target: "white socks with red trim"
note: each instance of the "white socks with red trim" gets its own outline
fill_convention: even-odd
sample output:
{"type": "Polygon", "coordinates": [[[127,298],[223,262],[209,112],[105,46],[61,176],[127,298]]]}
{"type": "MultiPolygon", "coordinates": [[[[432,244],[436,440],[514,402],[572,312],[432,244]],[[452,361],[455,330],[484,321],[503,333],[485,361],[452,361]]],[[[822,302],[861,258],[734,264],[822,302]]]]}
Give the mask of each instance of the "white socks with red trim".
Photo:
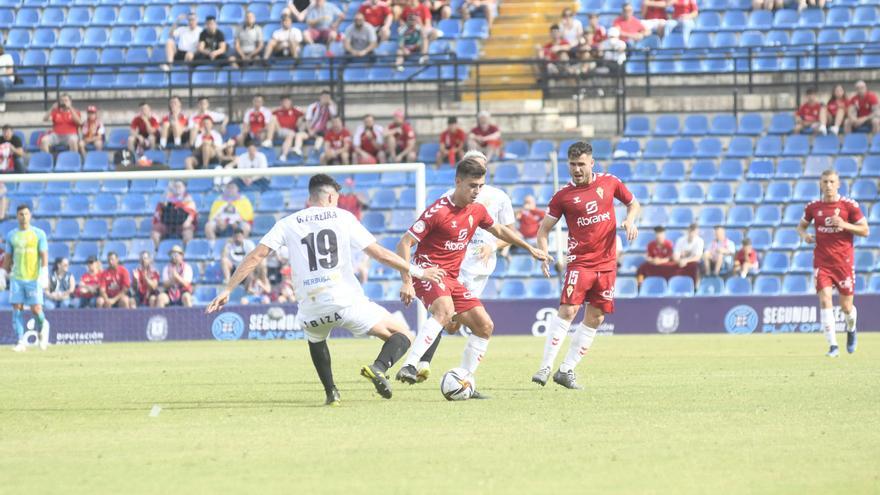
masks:
{"type": "Polygon", "coordinates": [[[582,323],[578,328],[576,333],[572,339],[569,350],[559,369],[564,373],[574,369],[578,364],[591,346],[598,329],[588,327],[582,323]]]}

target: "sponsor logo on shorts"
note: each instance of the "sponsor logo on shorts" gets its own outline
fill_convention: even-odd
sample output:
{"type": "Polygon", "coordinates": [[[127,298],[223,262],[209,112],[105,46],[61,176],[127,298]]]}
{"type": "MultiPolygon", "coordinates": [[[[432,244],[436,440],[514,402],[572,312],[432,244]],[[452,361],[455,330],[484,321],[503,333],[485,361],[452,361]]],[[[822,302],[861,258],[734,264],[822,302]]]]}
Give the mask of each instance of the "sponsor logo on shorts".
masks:
{"type": "Polygon", "coordinates": [[[149,341],[165,341],[168,335],[168,321],[166,317],[161,315],[154,315],[148,320],[146,328],[146,336],[149,341]]]}
{"type": "Polygon", "coordinates": [[[212,323],[212,333],[216,340],[224,341],[237,340],[241,338],[245,330],[244,320],[237,313],[231,312],[224,312],[217,316],[212,323]]]}
{"type": "Polygon", "coordinates": [[[740,305],[734,307],[728,311],[724,319],[725,329],[728,333],[737,334],[750,334],[758,327],[758,314],[753,308],[747,305],[740,305]]]}
{"type": "Polygon", "coordinates": [[[678,329],[680,321],[679,312],[675,307],[670,306],[662,308],[658,314],[656,327],[659,333],[668,334],[673,333],[678,329]]]}

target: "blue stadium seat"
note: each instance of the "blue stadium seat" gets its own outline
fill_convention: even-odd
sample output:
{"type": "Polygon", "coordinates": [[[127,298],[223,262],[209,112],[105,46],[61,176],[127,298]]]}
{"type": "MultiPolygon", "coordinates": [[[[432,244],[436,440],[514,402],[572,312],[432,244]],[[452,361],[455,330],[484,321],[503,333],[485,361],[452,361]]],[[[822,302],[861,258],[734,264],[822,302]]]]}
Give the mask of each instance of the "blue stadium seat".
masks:
{"type": "Polygon", "coordinates": [[[123,196],[121,206],[120,213],[130,215],[145,215],[150,214],[155,206],[147,204],[146,199],[142,194],[132,193],[123,196]]]}
{"type": "Polygon", "coordinates": [[[785,207],[781,224],[789,226],[797,225],[803,217],[804,205],[802,204],[789,204],[785,206],[785,207]]]}
{"type": "Polygon", "coordinates": [[[533,299],[549,299],[557,296],[556,290],[556,286],[546,279],[535,279],[527,282],[526,289],[526,296],[533,299]]]}
{"type": "Polygon", "coordinates": [[[789,254],[785,252],[773,251],[766,253],[761,263],[761,273],[770,274],[784,274],[788,271],[789,265],[789,254]]]}
{"type": "Polygon", "coordinates": [[[871,27],[877,26],[880,21],[878,18],[876,6],[872,5],[862,5],[855,9],[852,20],[852,26],[871,27]]]}
{"type": "Polygon", "coordinates": [[[676,160],[665,162],[660,168],[660,175],[656,180],[676,182],[683,181],[685,177],[685,166],[684,162],[676,160]]]}
{"type": "Polygon", "coordinates": [[[654,136],[663,137],[677,136],[679,133],[679,129],[680,123],[678,117],[674,115],[662,115],[656,119],[653,133],[654,136]]]}
{"type": "Polygon", "coordinates": [[[703,12],[698,15],[695,31],[712,32],[717,32],[721,26],[721,17],[719,13],[715,12],[703,12]]]}
{"type": "Polygon", "coordinates": [[[505,280],[502,284],[501,290],[499,294],[499,299],[521,299],[526,297],[525,283],[520,280],[505,280]]]}
{"type": "Polygon", "coordinates": [[[797,178],[803,176],[803,167],[801,161],[798,159],[782,159],[778,161],[775,175],[774,178],[797,178]]]}
{"type": "MultiPolygon", "coordinates": [[[[34,211],[35,215],[43,218],[56,216],[61,209],[61,198],[58,196],[46,195],[42,195],[38,198],[36,207],[34,211]]],[[[21,183],[23,185],[29,183],[21,183]]]]}
{"type": "Polygon", "coordinates": [[[746,176],[747,179],[768,179],[774,176],[774,167],[772,162],[768,160],[755,160],[750,163],[746,176]]]}
{"type": "Polygon", "coordinates": [[[694,152],[693,157],[700,158],[710,158],[715,159],[719,157],[723,154],[723,147],[720,139],[712,137],[708,137],[700,140],[697,146],[697,150],[694,152]]]}
{"type": "Polygon", "coordinates": [[[863,29],[849,29],[844,32],[843,43],[854,45],[859,44],[863,45],[869,42],[869,37],[867,31],[863,29]]]}
{"type": "Polygon", "coordinates": [[[668,154],[669,158],[686,159],[693,158],[696,154],[696,146],[691,138],[680,138],[673,141],[668,154]]]}
{"type": "Polygon", "coordinates": [[[779,156],[782,152],[783,145],[781,136],[769,135],[768,136],[764,136],[758,139],[755,151],[755,156],[762,157],[774,157],[779,156]]]}
{"type": "Polygon", "coordinates": [[[753,154],[753,147],[752,138],[744,136],[735,136],[730,141],[725,156],[731,158],[750,158],[753,154]]]}
{"type": "Polygon", "coordinates": [[[607,172],[617,177],[624,182],[628,182],[633,176],[633,172],[631,166],[628,162],[614,162],[609,165],[607,172]]]}
{"type": "Polygon", "coordinates": [[[769,248],[772,241],[772,233],[770,229],[762,228],[753,228],[749,230],[748,235],[752,242],[753,246],[756,251],[763,251],[769,248]]]}
{"type": "Polygon", "coordinates": [[[77,220],[73,219],[59,219],[56,223],[52,236],[53,239],[63,241],[78,240],[80,235],[80,226],[77,220]]]}
{"type": "MultiPolygon", "coordinates": [[[[455,46],[455,51],[457,59],[468,60],[476,60],[479,56],[480,49],[477,41],[473,39],[457,39],[455,46]]],[[[454,37],[455,33],[447,33],[443,30],[443,37],[445,38],[454,37]]],[[[458,30],[458,26],[457,22],[453,21],[456,33],[458,30]]],[[[439,22],[451,21],[451,19],[442,20],[439,22]]]]}
{"type": "Polygon", "coordinates": [[[106,5],[101,5],[96,8],[93,14],[91,24],[95,26],[113,26],[116,21],[116,11],[114,7],[106,5]]]}
{"type": "Polygon", "coordinates": [[[638,287],[635,279],[631,277],[617,277],[615,284],[615,297],[620,298],[635,298],[638,294],[638,287]]]}
{"type": "Polygon", "coordinates": [[[525,183],[540,183],[548,180],[546,166],[544,161],[537,161],[535,162],[524,162],[522,170],[520,180],[525,183]]]}
{"type": "Polygon", "coordinates": [[[80,235],[80,239],[89,240],[102,240],[108,238],[109,229],[105,220],[93,218],[90,218],[85,220],[84,226],[80,235]]]}
{"type": "Polygon", "coordinates": [[[47,173],[52,171],[53,166],[52,155],[44,152],[31,153],[27,171],[39,173],[47,173]]]}
{"type": "Polygon", "coordinates": [[[791,135],[786,138],[782,156],[805,156],[808,152],[810,147],[809,144],[809,137],[802,135],[791,135]]]}
{"type": "Polygon", "coordinates": [[[759,295],[779,295],[781,291],[781,284],[778,277],[761,275],[756,278],[753,293],[759,295]]]}
{"type": "Polygon", "coordinates": [[[690,297],[694,295],[695,290],[694,281],[691,277],[685,276],[673,276],[668,283],[668,295],[676,297],[690,297]]]}
{"type": "Polygon", "coordinates": [[[82,167],[81,162],[81,155],[77,152],[65,151],[58,154],[55,166],[55,171],[60,172],[80,172],[82,167]]]}
{"type": "Polygon", "coordinates": [[[20,8],[16,13],[14,26],[24,28],[32,28],[38,24],[40,15],[39,10],[35,8],[26,8],[20,8]]]}
{"type": "Polygon", "coordinates": [[[851,10],[847,7],[837,7],[833,6],[828,10],[828,14],[825,25],[828,27],[842,28],[851,26],[851,10]]]}
{"type": "Polygon", "coordinates": [[[627,119],[624,131],[624,136],[629,137],[642,137],[650,135],[650,123],[647,117],[637,116],[629,116],[627,119]]]}
{"type": "Polygon", "coordinates": [[[643,161],[637,163],[631,179],[637,182],[652,182],[656,180],[659,174],[658,168],[656,162],[650,161],[643,161]]]}
{"type": "MultiPolygon", "coordinates": [[[[668,222],[668,214],[665,207],[660,205],[653,204],[645,206],[641,216],[641,220],[640,224],[644,227],[650,228],[658,226],[665,226],[668,222]]],[[[658,203],[662,201],[654,201],[654,203],[658,203]]]]}
{"type": "Polygon", "coordinates": [[[832,135],[820,136],[815,137],[811,153],[813,155],[837,155],[840,143],[837,136],[832,135]]]}
{"type": "Polygon", "coordinates": [[[529,154],[529,144],[524,140],[513,140],[505,143],[504,150],[505,159],[523,159],[529,154]]]}
{"type": "Polygon", "coordinates": [[[115,215],[119,214],[118,201],[115,194],[101,193],[96,196],[91,206],[91,210],[92,215],[99,216],[115,215]]]}
{"type": "Polygon", "coordinates": [[[730,227],[748,227],[754,222],[754,212],[751,206],[743,205],[733,205],[728,211],[726,225],[730,227]]]}
{"type": "Polygon", "coordinates": [[[136,221],[132,218],[116,218],[113,222],[109,234],[109,238],[114,239],[131,239],[136,236],[137,228],[136,221]]]}
{"type": "Polygon", "coordinates": [[[104,243],[99,259],[106,260],[111,252],[116,254],[119,260],[125,260],[128,256],[128,251],[126,242],[122,241],[108,241],[104,243]]]}
{"type": "Polygon", "coordinates": [[[707,116],[703,115],[690,115],[685,118],[683,128],[681,134],[684,136],[693,136],[697,137],[707,135],[709,128],[709,122],[707,116]]]}
{"type": "Polygon", "coordinates": [[[709,134],[713,135],[728,136],[736,133],[737,122],[734,116],[725,114],[717,115],[712,118],[709,134]]]}
{"type": "Polygon", "coordinates": [[[100,253],[96,242],[83,240],[78,242],[77,241],[71,261],[74,263],[84,263],[90,256],[98,257],[100,253]]]}
{"type": "Polygon", "coordinates": [[[709,185],[706,200],[707,203],[717,203],[726,204],[733,201],[733,193],[731,185],[727,183],[713,183],[709,185]]]}
{"type": "Polygon", "coordinates": [[[443,34],[443,38],[448,39],[454,39],[459,37],[460,29],[459,21],[455,19],[445,19],[438,22],[437,27],[443,34]]]}
{"type": "Polygon", "coordinates": [[[854,267],[857,272],[870,272],[874,269],[875,263],[875,257],[873,252],[869,251],[860,250],[855,252],[855,256],[854,267]]]}
{"type": "Polygon", "coordinates": [[[811,292],[809,280],[807,276],[801,275],[788,275],[784,277],[783,284],[782,293],[788,295],[798,295],[807,294],[811,292]]]}
{"type": "Polygon", "coordinates": [[[534,190],[531,186],[515,186],[510,195],[513,206],[516,207],[522,206],[524,202],[525,197],[530,195],[533,196],[536,194],[534,190]]]}
{"type": "Polygon", "coordinates": [[[465,21],[461,35],[464,38],[472,38],[487,39],[489,36],[489,27],[487,22],[485,19],[477,18],[472,18],[465,21]]]}
{"type": "Polygon", "coordinates": [[[771,182],[768,186],[764,198],[766,202],[775,203],[786,203],[790,201],[792,194],[791,184],[786,181],[779,181],[777,182],[771,182]]]}
{"type": "Polygon", "coordinates": [[[768,134],[776,134],[785,135],[790,133],[794,130],[795,121],[794,117],[789,113],[777,113],[772,116],[768,130],[768,134]]]}
{"type": "Polygon", "coordinates": [[[741,117],[737,129],[737,134],[744,135],[757,136],[762,134],[764,129],[763,119],[761,115],[756,113],[749,113],[751,114],[746,114],[741,117]]]}
{"type": "Polygon", "coordinates": [[[639,201],[643,203],[647,202],[650,198],[650,194],[647,185],[635,183],[630,185],[629,188],[634,197],[639,201]]]}
{"type": "Polygon", "coordinates": [[[788,273],[796,273],[809,274],[813,272],[813,254],[812,250],[807,250],[805,251],[796,251],[793,256],[791,266],[788,273]]]}
{"type": "Polygon", "coordinates": [[[690,179],[696,181],[710,181],[715,180],[718,174],[718,170],[714,161],[710,160],[697,160],[692,166],[690,179]]]}
{"type": "Polygon", "coordinates": [[[689,207],[675,207],[671,209],[669,216],[668,226],[674,228],[685,228],[694,222],[694,215],[693,210],[689,207]]]}
{"type": "Polygon", "coordinates": [[[738,203],[749,203],[753,204],[761,202],[764,196],[763,191],[762,184],[758,182],[744,182],[746,183],[741,183],[737,189],[735,196],[735,201],[738,203]]]}
{"type": "Polygon", "coordinates": [[[714,296],[721,295],[724,290],[724,281],[719,277],[709,276],[701,279],[697,289],[697,296],[714,296]]]}
{"type": "Polygon", "coordinates": [[[643,297],[662,297],[666,295],[667,291],[667,281],[660,277],[648,277],[645,278],[639,291],[639,295],[643,297]]]}
{"type": "Polygon", "coordinates": [[[795,229],[789,228],[781,228],[776,230],[773,241],[771,245],[771,249],[778,250],[783,250],[787,251],[795,249],[800,245],[801,239],[795,229]]]}
{"type": "Polygon", "coordinates": [[[744,30],[748,22],[746,15],[743,11],[737,10],[729,10],[724,13],[724,15],[722,19],[720,28],[727,31],[740,32],[744,30]]]}
{"type": "Polygon", "coordinates": [[[726,282],[724,291],[726,295],[737,295],[739,296],[751,294],[752,290],[751,281],[747,278],[742,278],[737,276],[728,278],[726,282]]]}
{"type": "Polygon", "coordinates": [[[859,175],[858,164],[854,158],[846,156],[840,156],[835,159],[833,167],[841,178],[853,178],[859,175]]]}
{"type": "Polygon", "coordinates": [[[640,153],[640,144],[638,140],[630,139],[623,139],[617,142],[613,156],[616,159],[634,159],[639,157],[640,153]]]}
{"type": "Polygon", "coordinates": [[[612,145],[610,140],[602,139],[595,139],[591,141],[591,143],[593,150],[593,157],[598,160],[606,160],[612,158],[612,145]]]}
{"type": "Polygon", "coordinates": [[[523,157],[532,160],[545,160],[549,159],[550,154],[556,154],[555,143],[549,140],[535,140],[532,144],[527,156],[523,157]]]}
{"type": "Polygon", "coordinates": [[[853,199],[860,201],[873,201],[878,199],[878,189],[876,181],[871,179],[858,179],[853,182],[852,191],[850,195],[853,199]]]}
{"type": "Polygon", "coordinates": [[[143,19],[139,24],[148,25],[160,25],[165,24],[168,17],[167,7],[164,5],[147,5],[144,11],[143,19]]]}
{"type": "Polygon", "coordinates": [[[843,145],[840,150],[840,153],[847,155],[860,155],[868,152],[869,146],[867,135],[859,133],[849,134],[844,136],[843,145]]]}

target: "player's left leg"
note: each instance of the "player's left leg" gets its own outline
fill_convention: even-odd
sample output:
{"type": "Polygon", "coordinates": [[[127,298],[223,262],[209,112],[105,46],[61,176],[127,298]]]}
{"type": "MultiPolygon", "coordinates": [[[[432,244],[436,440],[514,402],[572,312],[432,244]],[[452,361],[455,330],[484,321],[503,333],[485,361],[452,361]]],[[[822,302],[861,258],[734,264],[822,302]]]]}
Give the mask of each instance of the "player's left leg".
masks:
{"type": "MultiPolygon", "coordinates": [[[[836,337],[836,323],[834,315],[832,285],[828,285],[817,289],[817,294],[819,299],[820,311],[820,322],[823,333],[829,346],[829,351],[825,354],[829,357],[837,357],[839,354],[838,345],[836,337]]],[[[817,284],[821,282],[821,278],[817,278],[817,284]]]]}
{"type": "MultiPolygon", "coordinates": [[[[487,350],[490,337],[494,330],[494,324],[484,307],[480,305],[464,311],[458,314],[456,318],[466,326],[471,329],[471,333],[467,338],[467,342],[462,355],[462,359],[460,367],[465,369],[474,375],[487,350]]],[[[471,398],[484,399],[489,398],[475,390],[471,398]]]]}
{"type": "Polygon", "coordinates": [[[841,290],[839,296],[839,300],[842,312],[844,313],[845,327],[847,334],[847,352],[851,354],[855,352],[857,345],[857,309],[854,305],[854,297],[853,293],[845,294],[841,290]]]}

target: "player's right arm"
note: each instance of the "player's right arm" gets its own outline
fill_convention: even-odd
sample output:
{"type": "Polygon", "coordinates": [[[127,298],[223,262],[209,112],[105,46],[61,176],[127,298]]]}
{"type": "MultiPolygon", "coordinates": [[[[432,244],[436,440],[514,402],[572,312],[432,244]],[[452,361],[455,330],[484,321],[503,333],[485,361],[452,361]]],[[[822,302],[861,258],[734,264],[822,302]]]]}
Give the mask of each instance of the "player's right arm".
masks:
{"type": "Polygon", "coordinates": [[[807,231],[807,227],[808,228],[813,219],[813,215],[810,209],[810,203],[804,208],[804,215],[800,221],[796,229],[799,235],[803,242],[807,244],[813,244],[815,241],[814,236],[807,231]]]}
{"type": "MultiPolygon", "coordinates": [[[[544,216],[536,238],[537,248],[549,257],[549,234],[558,222],[559,219],[550,214],[544,216]]],[[[544,261],[542,264],[542,271],[546,277],[550,277],[549,261],[544,261]]]]}
{"type": "Polygon", "coordinates": [[[209,314],[220,310],[228,302],[231,292],[247,278],[273,251],[270,247],[261,242],[247,255],[232,275],[224,290],[210,303],[205,312],[209,314]]]}
{"type": "Polygon", "coordinates": [[[412,277],[437,283],[441,281],[446,274],[443,269],[437,267],[421,268],[410,264],[397,254],[385,248],[378,243],[374,243],[364,249],[364,252],[372,258],[387,266],[391,267],[402,273],[406,272],[412,277]]]}

